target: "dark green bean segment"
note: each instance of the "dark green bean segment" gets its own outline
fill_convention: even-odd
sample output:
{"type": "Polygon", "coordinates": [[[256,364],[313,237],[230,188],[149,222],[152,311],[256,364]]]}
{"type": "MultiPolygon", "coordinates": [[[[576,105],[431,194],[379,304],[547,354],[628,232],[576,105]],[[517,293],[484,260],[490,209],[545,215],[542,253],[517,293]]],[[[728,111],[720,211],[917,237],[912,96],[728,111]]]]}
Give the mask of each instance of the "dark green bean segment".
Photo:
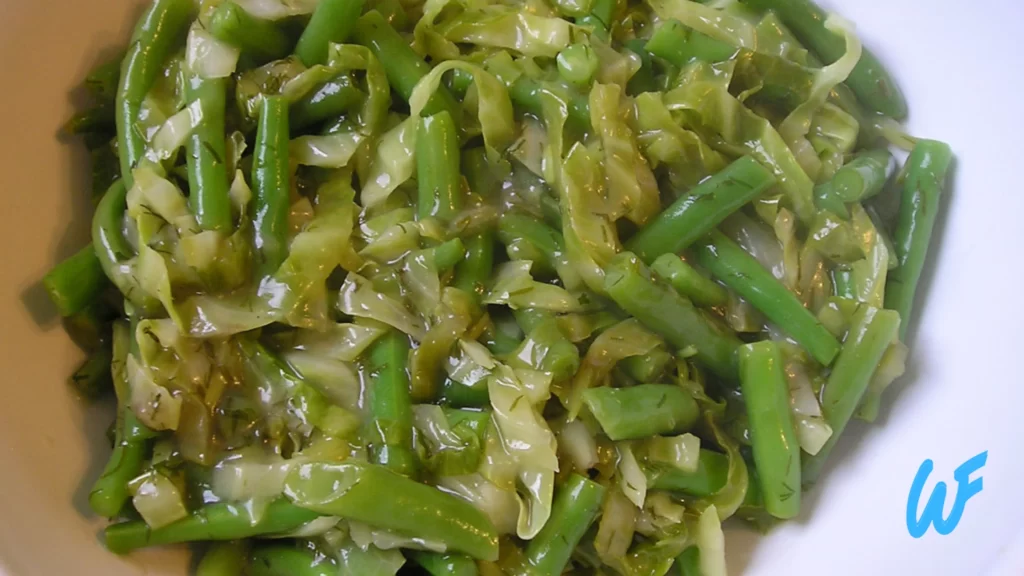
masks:
{"type": "Polygon", "coordinates": [[[81,366],[74,373],[70,379],[70,384],[82,398],[91,400],[99,398],[109,392],[112,387],[111,374],[112,351],[109,345],[101,345],[98,349],[91,353],[81,366]]]}
{"type": "Polygon", "coordinates": [[[851,320],[851,326],[841,351],[823,388],[821,395],[821,405],[823,416],[832,429],[832,435],[816,455],[807,457],[803,461],[803,484],[810,484],[816,481],[829,454],[864,397],[873,374],[887,348],[897,335],[901,323],[899,314],[891,310],[883,310],[862,304],[851,320]]]}
{"type": "Polygon", "coordinates": [[[885,307],[898,311],[903,321],[900,331],[900,340],[905,339],[909,325],[918,284],[923,270],[933,230],[940,210],[948,172],[953,159],[952,152],[946,143],[922,139],[915,147],[907,161],[902,175],[901,206],[893,238],[898,267],[889,273],[885,295],[885,307]]]}
{"type": "Polygon", "coordinates": [[[317,87],[291,105],[289,109],[289,127],[293,133],[302,131],[324,121],[336,118],[352,110],[358,105],[363,102],[366,96],[354,83],[352,77],[347,74],[343,74],[317,87]]]}
{"type": "Polygon", "coordinates": [[[618,366],[633,379],[641,383],[653,383],[658,381],[665,373],[674,359],[670,353],[660,348],[657,348],[648,354],[628,357],[619,362],[618,366]]]}
{"type": "Polygon", "coordinates": [[[645,471],[650,489],[679,492],[695,498],[703,498],[716,493],[725,486],[728,476],[729,460],[727,455],[701,448],[698,460],[698,469],[692,473],[687,473],[675,468],[647,468],[645,471]]]}
{"type": "Polygon", "coordinates": [[[333,562],[310,550],[284,545],[274,545],[272,546],[259,546],[251,553],[249,576],[337,576],[340,570],[333,562]]]}
{"type": "Polygon", "coordinates": [[[294,43],[287,33],[276,23],[253,16],[235,3],[230,1],[219,4],[209,17],[208,30],[215,37],[222,41],[237,47],[256,64],[260,64],[285,57],[291,52],[294,43]]]}
{"type": "Polygon", "coordinates": [[[648,272],[632,253],[622,253],[615,258],[606,270],[605,289],[618,306],[639,320],[678,349],[693,347],[696,359],[717,375],[728,380],[736,380],[735,352],[740,343],[739,339],[730,331],[696,309],[692,303],[670,287],[653,281],[648,272]]]}
{"type": "Polygon", "coordinates": [[[467,556],[456,554],[439,553],[416,550],[409,550],[408,557],[431,576],[477,576],[478,569],[475,561],[467,556]]]}
{"type": "Polygon", "coordinates": [[[727,305],[728,299],[728,293],[723,287],[701,274],[688,263],[675,254],[664,254],[656,259],[652,264],[651,271],[656,277],[665,281],[695,304],[701,306],[714,307],[727,305]]]}
{"type": "Polygon", "coordinates": [[[600,510],[606,492],[604,487],[577,474],[572,474],[558,490],[553,501],[550,520],[538,534],[529,543],[525,552],[525,559],[539,576],[558,576],[564,571],[577,545],[583,537],[600,510]]]}
{"type": "Polygon", "coordinates": [[[101,199],[93,216],[91,232],[92,238],[92,246],[103,270],[108,278],[140,312],[149,315],[159,314],[162,309],[160,302],[139,287],[137,278],[126,262],[135,255],[135,251],[125,238],[122,230],[126,208],[127,189],[123,180],[117,180],[107,191],[101,199]]]}
{"type": "Polygon", "coordinates": [[[700,549],[695,545],[686,549],[676,560],[670,573],[673,576],[701,576],[702,572],[700,566],[700,549]]]}
{"type": "Polygon", "coordinates": [[[709,62],[719,62],[728,60],[735,56],[738,50],[735,46],[708,36],[692,29],[675,20],[669,20],[657,28],[645,45],[647,51],[677,66],[683,66],[693,59],[709,62]]]}
{"type": "Polygon", "coordinates": [[[92,245],[88,245],[83,249],[54,267],[43,279],[43,285],[61,316],[68,317],[82,310],[98,298],[101,292],[108,284],[103,267],[92,245]]]}
{"type": "MultiPolygon", "coordinates": [[[[444,404],[458,408],[477,408],[489,406],[490,400],[486,380],[481,380],[470,385],[463,384],[446,377],[441,386],[441,399],[444,404]]],[[[509,342],[511,349],[515,348],[515,342],[509,342]]]]}
{"type": "MultiPolygon", "coordinates": [[[[539,117],[543,117],[543,101],[541,95],[546,87],[540,82],[522,75],[509,86],[509,94],[513,104],[520,107],[524,110],[539,117]]],[[[591,124],[589,102],[586,96],[571,91],[569,95],[567,124],[578,130],[590,130],[591,124]]]]}
{"type": "Polygon", "coordinates": [[[253,158],[252,180],[253,198],[250,210],[255,230],[256,268],[259,278],[275,273],[287,256],[288,217],[290,210],[290,189],[288,103],[282,96],[264,96],[259,121],[253,158]]]}
{"type": "Polygon", "coordinates": [[[753,200],[775,183],[775,178],[769,170],[750,157],[743,157],[693,189],[689,194],[682,196],[638,232],[627,244],[627,248],[649,264],[665,253],[680,253],[714,228],[732,213],[753,200]]]}
{"type": "Polygon", "coordinates": [[[782,358],[777,345],[769,340],[739,347],[740,381],[748,417],[754,460],[756,464],[765,507],[769,513],[778,518],[793,518],[799,513],[801,499],[800,464],[800,449],[789,408],[790,400],[788,385],[783,371],[782,358]]]}
{"type": "Polygon", "coordinates": [[[794,293],[789,290],[755,259],[725,235],[715,231],[695,249],[700,264],[760,311],[770,320],[799,343],[822,365],[828,365],[840,350],[839,343],[810,311],[806,309],[794,293]]]}
{"type": "MultiPolygon", "coordinates": [[[[810,0],[741,0],[741,2],[757,9],[774,11],[786,26],[791,29],[800,41],[811,49],[827,64],[833,63],[845,53],[846,47],[844,39],[826,28],[827,13],[810,0]]],[[[907,105],[899,87],[874,54],[866,47],[846,83],[869,110],[900,120],[907,116],[907,105]]]]}
{"type": "Polygon", "coordinates": [[[370,367],[372,378],[368,391],[368,402],[371,419],[368,423],[370,429],[367,435],[370,439],[369,449],[373,461],[405,475],[413,476],[418,468],[418,461],[412,446],[413,422],[411,409],[412,403],[408,372],[409,342],[403,334],[391,332],[380,339],[370,351],[370,367]]]}
{"type": "Polygon", "coordinates": [[[494,233],[488,230],[466,239],[465,244],[465,257],[456,266],[453,286],[471,294],[478,303],[492,274],[494,261],[494,233]]]}
{"type": "Polygon", "coordinates": [[[295,53],[307,67],[326,63],[330,44],[334,43],[339,44],[345,43],[356,25],[357,19],[363,11],[364,0],[320,0],[315,9],[295,48],[295,53]]]}
{"type": "Polygon", "coordinates": [[[515,259],[529,259],[539,266],[539,270],[554,271],[558,262],[564,257],[565,249],[562,234],[542,221],[530,215],[515,211],[510,211],[501,216],[498,226],[498,234],[499,238],[505,246],[510,258],[515,259]]]}
{"type": "Polygon", "coordinates": [[[290,532],[315,519],[321,515],[313,511],[298,507],[283,499],[279,499],[270,503],[255,521],[244,506],[229,504],[213,504],[201,508],[185,518],[162,528],[152,529],[143,521],[130,521],[112,525],[105,529],[104,535],[107,548],[118,554],[125,554],[143,547],[207,540],[218,541],[232,540],[290,532]]]}
{"type": "Polygon", "coordinates": [[[204,554],[196,569],[195,576],[239,576],[246,573],[249,565],[249,556],[248,549],[244,542],[226,542],[212,544],[204,554]]]}
{"type": "Polygon", "coordinates": [[[417,206],[420,219],[434,216],[445,221],[452,219],[463,205],[460,168],[460,153],[457,129],[451,115],[443,111],[421,119],[416,142],[417,154],[417,180],[419,192],[417,206]]]}
{"type": "MultiPolygon", "coordinates": [[[[359,18],[354,33],[356,42],[369,48],[380,61],[384,69],[391,87],[404,99],[408,101],[416,84],[430,71],[430,66],[414,51],[406,40],[393,29],[379,12],[371,10],[359,18]]],[[[423,111],[423,116],[429,116],[441,111],[447,111],[456,122],[461,118],[461,108],[446,88],[441,87],[430,99],[423,111]]]]}
{"type": "Polygon", "coordinates": [[[228,194],[229,183],[226,164],[225,119],[227,79],[202,79],[194,75],[186,80],[186,99],[191,102],[200,101],[202,110],[202,119],[186,142],[186,153],[191,207],[202,229],[226,232],[232,228],[231,204],[228,194]]]}
{"type": "Polygon", "coordinates": [[[607,436],[614,441],[636,439],[657,435],[679,434],[688,431],[696,423],[699,413],[696,401],[679,386],[659,384],[643,384],[624,388],[601,387],[588,389],[584,394],[584,402],[607,436]]]}
{"type": "Polygon", "coordinates": [[[879,194],[891,174],[894,164],[892,154],[886,149],[877,149],[863,152],[842,167],[831,180],[816,187],[815,192],[817,202],[819,207],[830,211],[844,218],[849,218],[849,211],[846,204],[865,200],[879,194]]]}
{"type": "Polygon", "coordinates": [[[117,113],[116,117],[119,151],[122,178],[130,190],[133,184],[132,171],[143,157],[146,145],[144,137],[135,127],[138,120],[143,101],[166,64],[176,45],[183,37],[195,9],[193,0],[155,0],[137,24],[130,43],[130,47],[122,63],[120,80],[116,100],[117,113]]]}

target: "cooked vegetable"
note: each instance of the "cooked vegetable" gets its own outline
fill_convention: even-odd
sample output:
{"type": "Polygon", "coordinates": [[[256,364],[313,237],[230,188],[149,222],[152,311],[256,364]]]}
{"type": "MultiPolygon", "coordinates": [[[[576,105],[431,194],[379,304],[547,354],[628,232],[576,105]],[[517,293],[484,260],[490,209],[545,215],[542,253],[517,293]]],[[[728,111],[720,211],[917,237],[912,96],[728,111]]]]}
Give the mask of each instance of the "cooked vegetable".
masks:
{"type": "Polygon", "coordinates": [[[363,0],[151,0],[123,58],[90,71],[84,90],[95,102],[68,121],[66,131],[83,137],[93,159],[91,242],[42,279],[72,338],[88,355],[70,380],[75,392],[89,400],[113,391],[112,453],[88,498],[92,511],[113,521],[102,535],[114,554],[165,544],[200,543],[199,576],[447,575],[726,574],[723,522],[735,515],[753,522],[792,518],[852,417],[873,422],[887,387],[906,370],[905,334],[952,157],[948,145],[904,135],[896,122],[906,111],[896,86],[843,20],[803,0],[558,0],[542,3],[363,0]],[[914,150],[893,183],[894,158],[883,142],[914,150]]]}

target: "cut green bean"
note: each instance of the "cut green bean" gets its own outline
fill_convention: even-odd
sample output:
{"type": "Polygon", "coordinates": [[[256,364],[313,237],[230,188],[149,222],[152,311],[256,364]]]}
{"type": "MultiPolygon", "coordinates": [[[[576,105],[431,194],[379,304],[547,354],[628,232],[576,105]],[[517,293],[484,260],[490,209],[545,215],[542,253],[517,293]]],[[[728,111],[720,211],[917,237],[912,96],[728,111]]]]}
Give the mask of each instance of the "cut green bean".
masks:
{"type": "Polygon", "coordinates": [[[863,201],[877,195],[882,189],[889,177],[894,164],[892,154],[886,149],[876,149],[863,152],[839,169],[833,178],[827,182],[816,187],[815,192],[817,203],[820,208],[828,210],[846,219],[849,219],[849,211],[845,204],[863,201]]]}
{"type": "Polygon", "coordinates": [[[453,286],[473,296],[474,300],[479,304],[493,271],[494,255],[494,234],[490,229],[466,239],[465,244],[465,257],[456,265],[453,286]]]}
{"type": "Polygon", "coordinates": [[[490,400],[486,378],[471,385],[467,385],[445,377],[441,391],[441,399],[444,404],[457,408],[477,408],[489,406],[490,400]]]}
{"type": "Polygon", "coordinates": [[[901,205],[893,239],[898,268],[889,272],[885,293],[885,306],[898,312],[903,320],[900,332],[900,339],[905,341],[917,288],[923,270],[933,230],[939,213],[948,171],[953,159],[952,152],[946,143],[922,139],[915,147],[907,161],[902,178],[901,205]]]}
{"type": "Polygon", "coordinates": [[[599,387],[586,390],[583,396],[586,405],[608,437],[614,441],[637,439],[655,435],[679,434],[691,430],[700,414],[696,402],[683,388],[674,385],[654,384],[642,384],[624,388],[599,387]]]}
{"type": "Polygon", "coordinates": [[[253,16],[234,2],[220,3],[209,16],[208,30],[214,37],[236,47],[255,64],[261,64],[286,57],[292,51],[293,41],[286,32],[281,29],[277,23],[253,16]]]}
{"type": "Polygon", "coordinates": [[[287,253],[288,218],[290,210],[290,173],[288,152],[289,146],[288,103],[282,96],[263,96],[253,157],[252,180],[253,198],[250,211],[254,226],[257,277],[261,278],[273,274],[285,260],[287,253]]]}
{"type": "MultiPolygon", "coordinates": [[[[740,0],[745,4],[761,10],[772,10],[803,44],[809,47],[828,65],[836,61],[846,52],[846,43],[842,37],[827,29],[825,24],[828,17],[825,11],[810,0],[740,0]]],[[[870,110],[900,120],[907,116],[907,105],[900,88],[875,55],[864,47],[861,57],[846,81],[861,102],[870,110]]]]}
{"type": "Polygon", "coordinates": [[[90,244],[52,269],[43,279],[43,285],[61,316],[69,317],[82,310],[99,297],[104,288],[108,285],[108,281],[96,252],[90,244]]]}
{"type": "Polygon", "coordinates": [[[578,86],[588,86],[599,68],[598,58],[588,44],[577,43],[569,46],[560,52],[557,57],[557,67],[560,75],[565,81],[578,86]]]}
{"type": "Polygon", "coordinates": [[[702,275],[688,263],[675,254],[664,254],[656,259],[651,266],[651,272],[658,278],[662,279],[698,306],[714,307],[725,306],[728,301],[728,292],[720,285],[702,275]]]}
{"type": "Polygon", "coordinates": [[[700,549],[695,545],[688,548],[678,557],[673,565],[672,571],[669,574],[673,576],[702,576],[702,572],[700,566],[700,549]]]}
{"type": "Polygon", "coordinates": [[[185,98],[190,102],[199,101],[202,109],[202,118],[186,142],[186,154],[189,188],[189,203],[200,227],[205,230],[228,232],[233,228],[230,199],[228,194],[229,184],[226,163],[225,119],[227,79],[208,79],[192,76],[186,80],[185,98]]]}
{"type": "Polygon", "coordinates": [[[681,197],[638,232],[627,244],[627,248],[635,253],[645,262],[650,263],[660,256],[667,253],[678,254],[713,229],[728,216],[756,198],[775,183],[775,178],[769,170],[750,157],[743,157],[694,188],[690,193],[681,197]]]}
{"type": "Polygon", "coordinates": [[[154,0],[136,26],[129,44],[129,49],[122,63],[120,80],[116,98],[116,120],[121,170],[121,176],[129,190],[133,184],[132,172],[144,155],[146,144],[143,134],[135,128],[143,101],[163,69],[176,44],[184,35],[195,9],[193,0],[154,0]]]}
{"type": "Polygon", "coordinates": [[[718,40],[696,31],[675,20],[668,20],[658,27],[645,45],[647,51],[678,67],[686,66],[693,59],[712,63],[730,60],[736,55],[739,49],[729,43],[718,40]]]}
{"type": "Polygon", "coordinates": [[[259,546],[251,553],[249,576],[338,576],[339,568],[334,562],[310,550],[284,545],[259,546]]]}
{"type": "Polygon", "coordinates": [[[123,180],[118,180],[111,186],[100,200],[93,217],[91,232],[93,248],[104,272],[108,278],[119,290],[143,315],[158,315],[163,307],[159,301],[141,288],[134,274],[134,268],[127,263],[135,254],[135,250],[124,237],[122,229],[126,207],[127,190],[123,180]]]}
{"type": "Polygon", "coordinates": [[[365,95],[354,83],[350,74],[342,74],[331,80],[320,85],[292,104],[289,109],[289,129],[295,134],[325,121],[336,118],[351,111],[365,99],[365,95]]]}
{"type": "Polygon", "coordinates": [[[106,394],[112,389],[111,372],[112,351],[109,345],[102,345],[94,351],[74,373],[70,379],[70,385],[82,397],[89,400],[94,400],[106,394]]]}
{"type": "Polygon", "coordinates": [[[478,572],[476,561],[466,556],[458,554],[439,553],[416,550],[409,550],[408,557],[431,576],[477,576],[478,572]]]}
{"type": "Polygon", "coordinates": [[[270,503],[256,519],[246,507],[234,504],[216,504],[205,506],[183,519],[158,529],[152,529],[144,521],[129,521],[111,525],[105,529],[104,536],[107,548],[116,554],[126,554],[134,550],[145,547],[206,540],[219,541],[232,540],[290,532],[319,517],[319,513],[294,505],[283,498],[270,503]]]}
{"type": "Polygon", "coordinates": [[[227,542],[223,543],[215,543],[208,548],[196,569],[195,576],[239,576],[246,573],[249,563],[248,549],[244,542],[227,542]]]}
{"type": "Polygon", "coordinates": [[[449,221],[457,214],[463,204],[460,167],[460,154],[457,128],[449,112],[442,111],[432,116],[421,118],[416,143],[417,179],[419,194],[417,204],[419,218],[436,217],[444,221],[449,221]]]}
{"type": "Polygon", "coordinates": [[[886,350],[898,333],[901,321],[898,312],[861,305],[851,321],[851,326],[841,351],[821,392],[821,407],[824,418],[832,429],[832,435],[816,455],[807,457],[803,461],[803,482],[808,485],[816,481],[828,456],[864,397],[872,377],[886,350]]]}
{"type": "Polygon", "coordinates": [[[645,470],[650,489],[680,492],[694,498],[704,498],[715,494],[725,486],[728,478],[729,460],[728,455],[701,448],[698,460],[698,469],[691,474],[675,468],[649,468],[645,470]]]}
{"type": "MultiPolygon", "coordinates": [[[[406,40],[392,28],[380,13],[375,10],[371,10],[359,18],[354,33],[356,42],[369,48],[380,61],[384,69],[390,85],[402,98],[408,101],[416,84],[430,72],[430,66],[414,51],[406,40]]],[[[441,111],[447,111],[456,123],[461,117],[461,108],[445,87],[440,87],[431,98],[422,112],[422,116],[430,116],[441,111]]]]}
{"type": "MultiPolygon", "coordinates": [[[[543,84],[531,78],[522,75],[509,86],[509,95],[514,105],[539,118],[543,118],[543,101],[541,95],[545,88],[543,84]]],[[[591,127],[589,104],[587,97],[573,91],[568,97],[568,113],[567,124],[575,129],[585,131],[591,127]]]]}
{"type": "Polygon", "coordinates": [[[564,257],[565,249],[562,234],[535,217],[516,211],[511,211],[503,214],[499,220],[498,229],[498,237],[505,245],[510,258],[517,259],[531,259],[542,267],[552,271],[556,269],[556,264],[564,257]]]}
{"type": "Polygon", "coordinates": [[[803,304],[795,294],[790,291],[756,260],[741,247],[722,233],[715,231],[697,246],[696,251],[700,264],[751,304],[808,351],[812,357],[823,365],[829,365],[839,351],[841,345],[803,304]]]}
{"type": "Polygon", "coordinates": [[[337,516],[398,532],[408,537],[438,542],[446,546],[448,551],[466,554],[476,559],[494,561],[498,556],[498,538],[494,526],[484,513],[468,502],[436,488],[405,477],[381,466],[351,460],[338,464],[306,464],[290,473],[285,485],[286,492],[293,501],[325,515],[337,516]]]}
{"type": "Polygon", "coordinates": [[[754,458],[766,510],[775,517],[786,519],[795,517],[799,513],[801,498],[800,465],[800,449],[790,412],[790,395],[782,364],[782,357],[776,344],[770,340],[741,346],[738,352],[741,388],[746,406],[754,458]]]}
{"type": "Polygon", "coordinates": [[[734,334],[697,310],[691,302],[670,287],[654,282],[647,271],[634,255],[628,252],[619,254],[606,269],[605,288],[609,296],[625,311],[662,336],[677,349],[694,348],[696,360],[724,379],[736,380],[735,351],[741,342],[734,334]]]}
{"type": "Polygon", "coordinates": [[[605,487],[577,474],[572,474],[558,490],[553,501],[550,518],[541,530],[529,543],[526,548],[524,558],[538,576],[559,576],[565,570],[576,547],[587,531],[600,510],[604,499],[605,487]]]}
{"type": "Polygon", "coordinates": [[[295,47],[295,55],[308,67],[326,63],[330,44],[344,44],[351,34],[364,7],[364,0],[320,0],[295,47]]]}
{"type": "Polygon", "coordinates": [[[411,391],[407,367],[410,348],[407,336],[393,330],[376,342],[370,352],[371,381],[368,391],[368,403],[371,419],[368,423],[369,450],[373,461],[406,476],[415,476],[418,466],[418,461],[412,446],[413,425],[411,391]]]}
{"type": "Polygon", "coordinates": [[[670,353],[660,348],[656,348],[648,354],[627,357],[617,364],[625,373],[638,382],[643,383],[654,383],[662,377],[674,359],[670,353]]]}

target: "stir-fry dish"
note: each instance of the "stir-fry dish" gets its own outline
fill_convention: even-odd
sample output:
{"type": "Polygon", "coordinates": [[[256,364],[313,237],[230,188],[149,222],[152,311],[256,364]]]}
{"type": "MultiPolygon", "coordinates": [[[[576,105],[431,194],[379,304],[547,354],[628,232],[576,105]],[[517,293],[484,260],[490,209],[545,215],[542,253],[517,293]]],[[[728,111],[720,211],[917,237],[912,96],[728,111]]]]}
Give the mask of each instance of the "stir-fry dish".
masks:
{"type": "Polygon", "coordinates": [[[102,540],[117,555],[149,546],[201,541],[200,576],[453,575],[724,575],[727,567],[722,522],[732,516],[763,529],[801,514],[801,492],[815,482],[850,420],[874,421],[885,389],[904,372],[907,330],[952,155],[949,146],[903,132],[907,106],[895,82],[842,18],[802,0],[157,0],[149,2],[124,53],[92,70],[84,85],[95,104],[69,121],[92,154],[92,242],[43,280],[74,339],[90,354],[71,382],[84,397],[116,396],[110,460],[88,497],[94,514],[111,519],[102,540]]]}

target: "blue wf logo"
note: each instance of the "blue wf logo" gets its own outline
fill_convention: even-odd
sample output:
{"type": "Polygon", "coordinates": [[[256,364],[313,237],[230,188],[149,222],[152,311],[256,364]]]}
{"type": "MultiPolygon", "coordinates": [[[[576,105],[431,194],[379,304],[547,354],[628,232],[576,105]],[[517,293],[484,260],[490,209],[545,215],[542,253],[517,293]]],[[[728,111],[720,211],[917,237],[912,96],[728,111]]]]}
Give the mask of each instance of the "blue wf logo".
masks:
{"type": "Polygon", "coordinates": [[[918,519],[917,514],[925,482],[933,470],[934,464],[931,459],[925,460],[919,468],[912,485],[907,502],[906,519],[908,531],[913,538],[920,538],[927,532],[930,525],[934,526],[936,532],[941,535],[947,535],[954,531],[961,520],[967,501],[983,490],[983,477],[971,480],[971,475],[985,466],[988,452],[984,451],[966,461],[954,471],[954,478],[958,484],[953,505],[948,517],[943,518],[943,510],[946,500],[947,486],[945,482],[938,481],[918,519]]]}

